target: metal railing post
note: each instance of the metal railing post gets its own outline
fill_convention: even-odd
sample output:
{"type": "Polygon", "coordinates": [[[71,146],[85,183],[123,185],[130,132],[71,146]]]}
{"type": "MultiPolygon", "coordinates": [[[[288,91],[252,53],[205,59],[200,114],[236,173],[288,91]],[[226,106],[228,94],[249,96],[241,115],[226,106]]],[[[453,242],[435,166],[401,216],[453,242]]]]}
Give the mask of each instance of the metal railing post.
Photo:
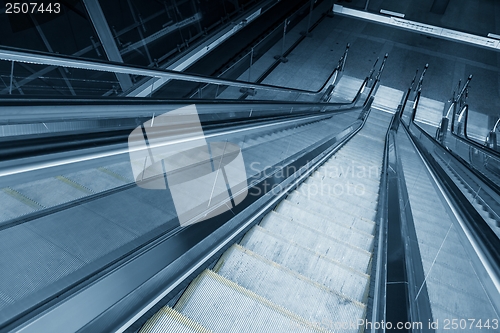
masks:
{"type": "Polygon", "coordinates": [[[346,48],[342,57],[339,62],[339,71],[343,71],[345,66],[347,56],[349,48],[350,48],[350,46],[349,42],[346,46],[346,48]]]}
{"type": "Polygon", "coordinates": [[[251,71],[253,63],[253,58],[254,48],[252,47],[250,54],[250,63],[248,73],[248,81],[251,82],[251,71]]]}
{"type": "Polygon", "coordinates": [[[376,66],[377,62],[378,64],[379,58],[377,58],[373,65],[371,70],[368,76],[368,79],[371,80],[373,75],[375,71],[376,66]]]}
{"type": "Polygon", "coordinates": [[[364,11],[368,11],[369,1],[371,0],[366,0],[365,7],[364,6],[364,11]]]}
{"type": "Polygon", "coordinates": [[[288,18],[284,21],[283,26],[283,36],[282,41],[281,54],[274,57],[275,59],[285,63],[289,60],[284,57],[285,48],[285,42],[287,25],[290,23],[290,18],[288,18]]]}
{"type": "Polygon", "coordinates": [[[418,69],[417,69],[415,74],[409,87],[407,91],[403,97],[401,103],[401,109],[399,114],[400,118],[402,118],[404,111],[405,108],[410,95],[417,76],[418,74],[418,69]]]}
{"type": "Polygon", "coordinates": [[[10,78],[9,95],[13,94],[12,93],[13,77],[14,65],[14,61],[11,61],[11,71],[10,78]]]}
{"type": "Polygon", "coordinates": [[[310,11],[308,17],[307,30],[306,28],[305,36],[310,36],[310,31],[309,33],[310,28],[312,15],[314,3],[317,1],[313,0],[310,0],[310,11]]]}

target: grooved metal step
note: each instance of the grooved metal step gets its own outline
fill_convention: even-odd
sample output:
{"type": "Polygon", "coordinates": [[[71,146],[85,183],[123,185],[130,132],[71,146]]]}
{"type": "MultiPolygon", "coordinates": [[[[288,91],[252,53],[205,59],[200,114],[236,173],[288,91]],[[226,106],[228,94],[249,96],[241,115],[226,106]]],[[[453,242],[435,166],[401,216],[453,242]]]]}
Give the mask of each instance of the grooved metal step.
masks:
{"type": "Polygon", "coordinates": [[[277,212],[284,216],[294,219],[308,219],[308,225],[324,224],[328,225],[325,230],[331,228],[334,230],[338,230],[337,225],[341,226],[338,228],[348,228],[367,235],[372,235],[374,231],[375,222],[358,217],[349,213],[338,210],[330,209],[321,203],[310,201],[306,205],[287,199],[282,201],[276,209],[277,212]],[[330,221],[333,223],[330,225],[330,221]]]}
{"type": "Polygon", "coordinates": [[[331,289],[336,290],[349,297],[356,300],[361,301],[365,300],[369,278],[366,273],[369,262],[355,264],[342,262],[318,253],[310,249],[288,241],[275,235],[263,228],[257,226],[250,230],[240,244],[244,247],[268,259],[306,276],[312,280],[322,284],[331,289]]]}
{"type": "Polygon", "coordinates": [[[141,332],[164,332],[187,333],[209,333],[213,332],[204,327],[198,323],[184,316],[170,307],[163,307],[147,321],[143,327],[142,326],[141,332]]]}
{"type": "Polygon", "coordinates": [[[332,198],[323,197],[319,195],[319,190],[315,187],[310,187],[305,184],[299,189],[291,193],[288,197],[289,200],[297,204],[309,205],[309,201],[312,201],[311,205],[317,206],[322,205],[327,206],[334,210],[340,210],[354,214],[359,217],[369,220],[374,220],[376,215],[374,204],[370,204],[369,207],[360,205],[355,201],[354,203],[340,198],[330,199],[332,198]]]}
{"type": "Polygon", "coordinates": [[[182,314],[206,327],[214,332],[240,332],[244,333],[265,332],[327,332],[317,326],[313,325],[291,311],[277,305],[265,298],[209,270],[206,270],[192,282],[174,308],[182,314]]]}
{"type": "Polygon", "coordinates": [[[266,259],[241,246],[234,244],[223,256],[214,268],[215,272],[236,283],[295,313],[313,323],[327,329],[329,322],[354,322],[364,316],[365,305],[329,288],[272,261],[266,259]]]}

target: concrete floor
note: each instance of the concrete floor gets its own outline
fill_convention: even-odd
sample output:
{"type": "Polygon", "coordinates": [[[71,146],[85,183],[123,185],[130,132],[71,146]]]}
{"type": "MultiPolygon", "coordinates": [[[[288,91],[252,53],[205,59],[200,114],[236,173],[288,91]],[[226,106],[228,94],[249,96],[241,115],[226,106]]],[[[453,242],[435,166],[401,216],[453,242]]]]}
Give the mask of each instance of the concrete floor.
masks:
{"type": "Polygon", "coordinates": [[[401,90],[406,90],[417,68],[420,73],[425,64],[430,64],[426,74],[422,91],[423,96],[437,101],[444,102],[451,98],[459,80],[464,81],[470,73],[474,76],[470,85],[468,103],[473,114],[470,118],[473,123],[477,117],[478,126],[491,127],[500,115],[500,53],[485,49],[452,41],[435,38],[347,17],[337,16],[323,20],[313,32],[313,36],[303,41],[288,57],[288,62],[281,65],[263,82],[310,89],[315,89],[320,83],[325,81],[330,72],[326,68],[332,68],[342,53],[347,42],[351,44],[347,61],[345,74],[357,78],[364,78],[369,71],[377,57],[382,58],[385,53],[389,53],[387,65],[382,77],[382,85],[401,90]]]}
{"type": "MultiPolygon", "coordinates": [[[[450,99],[460,79],[463,83],[469,74],[473,75],[467,102],[470,108],[469,121],[469,134],[473,133],[476,140],[483,141],[489,130],[500,116],[500,53],[478,47],[401,30],[357,19],[339,16],[325,18],[312,32],[312,36],[305,39],[287,56],[288,62],[280,64],[264,81],[265,83],[312,90],[318,89],[325,81],[343,53],[347,43],[351,44],[344,74],[357,79],[363,79],[369,72],[377,58],[382,59],[385,53],[389,53],[389,58],[381,82],[383,86],[401,91],[406,90],[417,69],[421,72],[425,64],[429,64],[422,91],[422,96],[439,104],[444,104],[450,99]]],[[[269,53],[254,64],[253,73],[262,72],[274,62],[273,58],[281,44],[280,40],[269,53]]],[[[287,46],[298,37],[304,21],[288,33],[287,46]]],[[[325,1],[316,9],[315,17],[319,17],[319,13],[329,8],[333,2],[325,1]]],[[[344,0],[338,4],[354,7],[365,2],[354,0],[348,4],[344,0]]],[[[432,124],[437,127],[440,117],[440,111],[436,111],[437,122],[432,124]]],[[[240,76],[240,80],[249,80],[246,72],[240,76]]],[[[266,94],[259,93],[254,98],[264,98],[266,94]]],[[[449,9],[458,4],[450,0],[449,9]]],[[[382,6],[392,2],[377,2],[382,6]]],[[[227,93],[220,96],[226,99],[229,95],[227,93]]],[[[234,96],[239,96],[238,90],[234,96]]],[[[426,23],[440,23],[427,21],[426,23]]],[[[400,9],[391,8],[395,11],[400,9]]]]}

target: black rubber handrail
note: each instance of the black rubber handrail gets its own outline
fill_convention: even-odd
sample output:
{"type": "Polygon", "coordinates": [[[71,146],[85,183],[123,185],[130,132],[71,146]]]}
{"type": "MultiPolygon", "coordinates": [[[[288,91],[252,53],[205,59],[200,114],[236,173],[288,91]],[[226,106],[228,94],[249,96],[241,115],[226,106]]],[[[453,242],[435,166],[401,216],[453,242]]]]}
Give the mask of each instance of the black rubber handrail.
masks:
{"type": "Polygon", "coordinates": [[[470,172],[473,174],[483,182],[490,188],[500,195],[500,184],[497,184],[489,178],[479,171],[474,168],[470,163],[458,155],[452,150],[447,147],[443,147],[437,140],[430,135],[422,128],[416,123],[411,124],[420,131],[422,135],[426,137],[427,139],[432,140],[435,144],[440,146],[444,149],[452,156],[470,172]]]}
{"type": "Polygon", "coordinates": [[[500,160],[500,152],[496,151],[478,143],[475,141],[467,137],[462,137],[453,132],[449,132],[453,135],[452,136],[470,146],[471,146],[485,154],[494,156],[499,162],[500,160]]]}
{"type": "MultiPolygon", "coordinates": [[[[433,141],[434,143],[446,148],[447,151],[456,159],[460,162],[471,172],[479,178],[498,194],[500,194],[500,184],[497,184],[486,176],[486,175],[475,169],[470,163],[459,156],[450,148],[445,146],[446,139],[442,144],[434,137],[430,135],[415,122],[415,118],[421,93],[419,89],[416,95],[412,114],[410,118],[409,123],[419,129],[422,134],[428,139],[433,141]]],[[[454,139],[462,141],[467,145],[471,146],[478,150],[483,154],[488,155],[493,155],[496,159],[500,161],[500,153],[487,148],[465,137],[460,137],[452,131],[450,132],[454,139]]],[[[467,85],[464,86],[459,96],[463,94],[467,85]]],[[[472,79],[472,75],[469,75],[467,83],[472,79]]],[[[439,125],[438,130],[439,131],[441,126],[439,125]]],[[[408,128],[408,124],[404,125],[408,128]]],[[[455,116],[453,113],[453,120],[455,116]]]]}

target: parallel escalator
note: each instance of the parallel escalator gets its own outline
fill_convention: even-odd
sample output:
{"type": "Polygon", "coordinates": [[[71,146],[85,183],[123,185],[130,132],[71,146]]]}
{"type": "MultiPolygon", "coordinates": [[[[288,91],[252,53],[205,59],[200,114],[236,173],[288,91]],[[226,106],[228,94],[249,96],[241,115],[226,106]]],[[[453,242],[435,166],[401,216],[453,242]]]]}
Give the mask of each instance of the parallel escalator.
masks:
{"type": "Polygon", "coordinates": [[[399,154],[403,168],[405,181],[409,200],[406,204],[410,206],[418,245],[418,250],[415,259],[421,259],[415,264],[423,267],[424,279],[422,284],[414,286],[417,297],[423,297],[424,293],[428,294],[428,299],[432,313],[433,321],[439,323],[439,328],[435,331],[445,331],[447,327],[451,330],[453,318],[459,324],[461,330],[473,332],[481,332],[481,325],[494,327],[498,320],[498,314],[495,309],[492,299],[495,295],[488,292],[488,288],[480,277],[483,273],[475,254],[463,229],[450,208],[450,204],[443,196],[433,177],[416,151],[405,131],[401,127],[397,136],[399,154]]]}

